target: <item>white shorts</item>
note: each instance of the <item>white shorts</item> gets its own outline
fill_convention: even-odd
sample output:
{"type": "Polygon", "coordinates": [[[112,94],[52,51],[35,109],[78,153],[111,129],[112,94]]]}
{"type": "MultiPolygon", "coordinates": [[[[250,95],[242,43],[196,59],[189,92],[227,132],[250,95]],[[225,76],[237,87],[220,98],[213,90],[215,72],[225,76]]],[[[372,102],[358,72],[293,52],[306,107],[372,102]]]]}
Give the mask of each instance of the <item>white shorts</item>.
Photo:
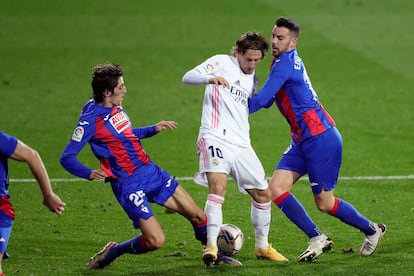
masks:
{"type": "Polygon", "coordinates": [[[252,189],[265,190],[268,186],[264,169],[260,161],[251,145],[241,147],[230,143],[217,140],[213,138],[200,138],[197,142],[197,146],[199,157],[199,172],[195,174],[194,181],[198,184],[208,186],[207,181],[206,172],[216,172],[225,173],[231,176],[236,182],[240,192],[247,194],[245,190],[252,189]]]}

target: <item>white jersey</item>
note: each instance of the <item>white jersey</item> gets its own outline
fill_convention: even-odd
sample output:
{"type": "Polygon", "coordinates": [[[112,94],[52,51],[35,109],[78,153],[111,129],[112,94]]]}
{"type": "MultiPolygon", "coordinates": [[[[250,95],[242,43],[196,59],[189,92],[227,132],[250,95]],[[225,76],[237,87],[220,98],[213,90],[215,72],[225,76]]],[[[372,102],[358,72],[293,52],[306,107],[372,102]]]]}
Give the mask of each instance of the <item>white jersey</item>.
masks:
{"type": "Polygon", "coordinates": [[[240,67],[236,57],[222,54],[213,56],[194,68],[192,71],[205,76],[207,80],[213,76],[220,76],[226,79],[230,85],[229,89],[223,86],[210,84],[206,84],[203,106],[202,110],[201,125],[199,132],[199,140],[201,137],[210,138],[216,138],[240,146],[250,146],[250,128],[248,118],[249,114],[248,109],[248,99],[253,96],[258,84],[255,74],[244,74],[240,67]]]}
{"type": "Polygon", "coordinates": [[[183,82],[189,84],[206,84],[202,112],[201,125],[197,142],[197,149],[199,156],[199,170],[194,179],[196,183],[207,186],[208,184],[206,173],[211,172],[225,173],[232,176],[238,185],[240,192],[247,194],[246,190],[253,189],[266,190],[268,185],[263,167],[252,147],[250,141],[250,128],[248,120],[248,99],[253,96],[258,85],[254,72],[250,74],[243,73],[236,57],[227,55],[215,55],[186,73],[183,77],[183,82]],[[230,88],[222,86],[209,84],[209,79],[215,76],[220,76],[228,81],[230,88]]]}

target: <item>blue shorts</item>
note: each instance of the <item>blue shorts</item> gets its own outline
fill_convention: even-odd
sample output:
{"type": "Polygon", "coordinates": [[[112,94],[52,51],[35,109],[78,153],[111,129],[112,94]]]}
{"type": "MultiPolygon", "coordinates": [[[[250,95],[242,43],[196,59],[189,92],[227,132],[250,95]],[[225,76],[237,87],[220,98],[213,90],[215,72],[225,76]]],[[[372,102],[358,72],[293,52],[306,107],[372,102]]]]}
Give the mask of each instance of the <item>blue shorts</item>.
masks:
{"type": "Polygon", "coordinates": [[[135,228],[140,228],[140,218],[147,220],[154,215],[150,205],[150,201],[163,206],[167,200],[173,195],[179,183],[175,179],[175,177],[171,177],[168,172],[162,169],[153,163],[148,163],[150,164],[138,168],[136,172],[129,177],[111,182],[112,189],[119,203],[132,221],[135,228]]]}
{"type": "Polygon", "coordinates": [[[293,142],[285,152],[276,167],[276,169],[282,169],[296,172],[302,175],[308,174],[311,187],[314,194],[318,194],[322,192],[322,189],[326,191],[334,189],[338,180],[339,173],[342,161],[342,138],[336,127],[334,127],[321,134],[297,143],[293,142]]]}
{"type": "Polygon", "coordinates": [[[10,227],[0,227],[0,253],[5,253],[8,245],[9,240],[12,227],[13,226],[8,226],[10,227]]]}

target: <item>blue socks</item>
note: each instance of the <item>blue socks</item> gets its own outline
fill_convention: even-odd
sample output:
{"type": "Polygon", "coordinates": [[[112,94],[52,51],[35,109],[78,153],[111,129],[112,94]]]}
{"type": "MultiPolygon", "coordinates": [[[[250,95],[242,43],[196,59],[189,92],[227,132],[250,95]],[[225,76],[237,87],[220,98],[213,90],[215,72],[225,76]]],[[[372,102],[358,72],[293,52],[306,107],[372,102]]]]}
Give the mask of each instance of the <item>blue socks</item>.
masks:
{"type": "Polygon", "coordinates": [[[207,216],[206,216],[203,222],[197,225],[193,225],[194,232],[196,239],[200,241],[203,246],[205,246],[207,243],[207,216]]]}
{"type": "Polygon", "coordinates": [[[375,233],[375,229],[370,221],[360,213],[358,211],[354,206],[347,202],[339,198],[335,198],[335,204],[329,214],[339,219],[343,222],[356,228],[363,232],[367,235],[371,235],[375,233]]]}
{"type": "MultiPolygon", "coordinates": [[[[116,258],[126,253],[133,254],[140,254],[145,253],[149,251],[147,247],[144,239],[142,235],[136,237],[118,244],[110,249],[107,256],[107,261],[112,262],[116,258]]],[[[200,241],[202,245],[206,245],[207,241],[207,217],[203,222],[198,225],[193,226],[196,239],[200,241]]]]}
{"type": "Polygon", "coordinates": [[[296,225],[310,238],[317,236],[322,234],[320,230],[308,215],[302,204],[296,199],[294,195],[289,192],[286,192],[274,200],[274,202],[289,219],[296,225]]]}
{"type": "MultiPolygon", "coordinates": [[[[310,238],[322,234],[319,229],[308,215],[302,204],[290,192],[286,192],[274,200],[274,202],[289,219],[295,224],[310,238]]],[[[375,229],[372,222],[371,222],[365,217],[351,204],[341,199],[336,198],[334,207],[332,209],[329,214],[341,220],[341,221],[358,229],[366,235],[371,235],[375,233],[375,229]]]]}
{"type": "Polygon", "coordinates": [[[140,254],[145,253],[149,251],[146,246],[145,242],[142,235],[140,235],[134,238],[118,244],[110,249],[109,251],[106,259],[111,262],[116,258],[126,253],[133,254],[140,254]]]}

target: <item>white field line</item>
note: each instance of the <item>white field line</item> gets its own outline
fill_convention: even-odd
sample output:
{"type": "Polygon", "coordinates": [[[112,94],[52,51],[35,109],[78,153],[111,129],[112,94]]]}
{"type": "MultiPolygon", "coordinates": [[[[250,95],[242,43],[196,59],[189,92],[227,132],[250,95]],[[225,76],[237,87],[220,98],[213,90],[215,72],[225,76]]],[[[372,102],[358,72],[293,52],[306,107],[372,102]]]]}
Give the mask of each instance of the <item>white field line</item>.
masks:
{"type": "MultiPolygon", "coordinates": [[[[414,179],[414,175],[410,175],[400,176],[396,175],[398,176],[345,176],[339,177],[340,182],[341,181],[349,181],[370,180],[374,180],[372,181],[381,180],[396,180],[403,179],[401,180],[410,179],[414,179]]],[[[79,178],[57,178],[53,179],[50,179],[52,183],[55,182],[70,182],[87,181],[87,180],[79,178]]],[[[10,182],[35,182],[37,181],[33,178],[28,178],[24,179],[10,179],[10,182]]],[[[193,180],[193,177],[186,176],[184,177],[176,177],[177,180],[182,181],[188,181],[193,180]]],[[[303,177],[299,180],[308,180],[307,177],[303,177]]],[[[270,177],[267,179],[270,180],[270,177]]]]}

